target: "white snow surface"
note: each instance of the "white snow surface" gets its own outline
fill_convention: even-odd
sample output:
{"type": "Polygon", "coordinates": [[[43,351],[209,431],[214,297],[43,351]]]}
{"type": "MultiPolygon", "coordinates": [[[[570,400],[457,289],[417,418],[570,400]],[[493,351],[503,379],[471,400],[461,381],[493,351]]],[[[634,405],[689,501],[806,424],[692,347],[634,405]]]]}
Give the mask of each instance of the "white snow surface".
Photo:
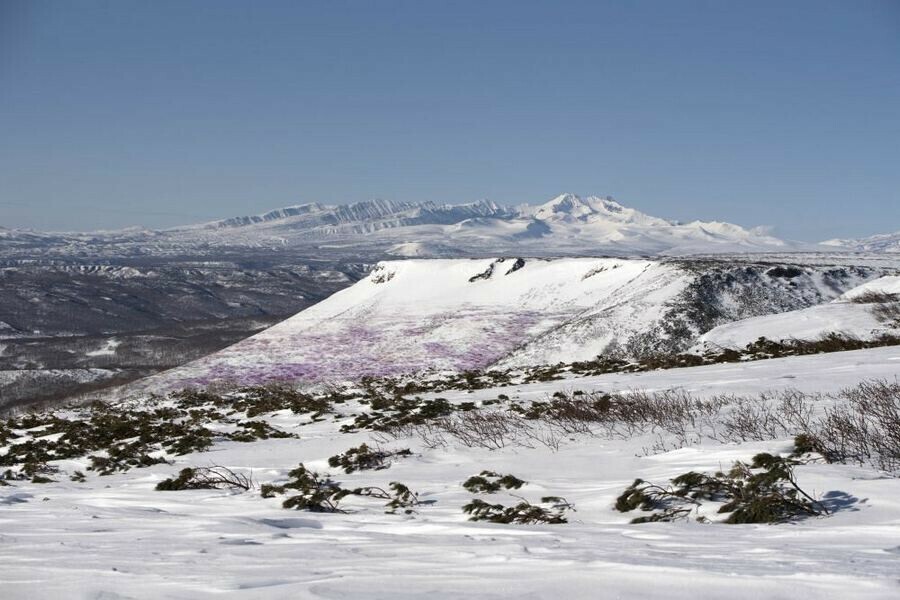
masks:
{"type": "Polygon", "coordinates": [[[842,296],[843,299],[852,299],[870,293],[876,293],[894,295],[900,295],[900,276],[886,276],[865,283],[846,292],[842,296]]]}
{"type": "MultiPolygon", "coordinates": [[[[281,498],[265,499],[258,494],[207,490],[157,493],[155,484],[186,466],[223,465],[253,475],[258,482],[279,481],[299,462],[327,472],[326,458],[371,439],[366,433],[342,434],[332,419],[300,427],[291,413],[276,413],[264,418],[302,438],[220,443],[206,453],[177,457],[176,462],[104,477],[89,474],[87,482],[25,483],[0,488],[0,577],[3,599],[236,598],[246,599],[545,598],[798,599],[893,599],[900,596],[900,479],[886,477],[866,467],[820,464],[797,467],[798,483],[818,497],[831,498],[832,516],[779,525],[730,525],[687,522],[630,525],[631,515],[613,511],[614,500],[635,477],[659,482],[690,470],[717,470],[762,451],[787,452],[791,440],[726,444],[711,443],[645,456],[646,439],[621,440],[587,436],[564,442],[559,450],[514,448],[492,451],[454,446],[433,450],[402,438],[388,446],[412,448],[417,455],[394,463],[388,470],[335,475],[345,486],[380,485],[400,480],[434,503],[409,516],[383,514],[380,504],[363,499],[347,503],[349,514],[317,514],[281,509],[281,498]],[[484,469],[513,474],[530,482],[517,492],[532,501],[549,494],[565,496],[577,509],[563,525],[507,525],[469,522],[459,508],[472,497],[459,484],[484,469]]],[[[790,387],[827,393],[872,377],[894,379],[900,371],[900,347],[625,375],[611,375],[443,395],[453,402],[495,398],[499,392],[515,398],[542,398],[561,389],[614,391],[682,387],[699,395],[748,393],[790,387]]],[[[81,461],[62,461],[64,470],[85,469],[81,461]]],[[[517,501],[507,493],[487,499],[507,504],[517,501]]]]}
{"type": "Polygon", "coordinates": [[[762,337],[774,341],[797,340],[816,340],[830,333],[843,334],[863,339],[870,339],[895,330],[880,322],[873,314],[869,305],[846,303],[827,304],[785,313],[756,317],[721,325],[701,336],[698,342],[698,346],[741,349],[762,337]]]}
{"type": "Polygon", "coordinates": [[[105,341],[104,346],[98,349],[85,353],[86,356],[110,356],[115,355],[117,348],[121,345],[120,341],[114,338],[111,338],[105,341]]]}

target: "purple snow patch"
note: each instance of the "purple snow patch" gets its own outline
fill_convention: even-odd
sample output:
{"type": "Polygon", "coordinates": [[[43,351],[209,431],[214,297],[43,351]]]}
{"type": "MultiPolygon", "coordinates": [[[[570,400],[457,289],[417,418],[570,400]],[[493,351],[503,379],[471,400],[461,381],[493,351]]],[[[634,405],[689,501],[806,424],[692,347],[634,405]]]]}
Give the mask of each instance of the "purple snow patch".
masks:
{"type": "Polygon", "coordinates": [[[477,307],[468,307],[464,310],[416,319],[401,315],[391,318],[377,317],[360,324],[359,318],[332,318],[318,326],[295,332],[280,330],[265,332],[171,373],[170,380],[175,386],[189,384],[200,386],[218,382],[231,382],[241,385],[257,385],[272,382],[312,383],[356,380],[365,376],[393,376],[431,370],[458,371],[482,369],[496,362],[529,340],[535,329],[545,330],[568,317],[567,313],[551,314],[532,312],[509,313],[477,307]]]}

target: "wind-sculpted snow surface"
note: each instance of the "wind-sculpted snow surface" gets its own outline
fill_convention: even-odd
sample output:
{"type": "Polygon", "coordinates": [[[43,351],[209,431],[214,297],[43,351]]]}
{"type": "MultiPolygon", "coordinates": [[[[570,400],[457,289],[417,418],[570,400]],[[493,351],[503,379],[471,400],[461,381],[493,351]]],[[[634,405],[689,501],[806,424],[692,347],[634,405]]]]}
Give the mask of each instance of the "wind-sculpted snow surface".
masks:
{"type": "MultiPolygon", "coordinates": [[[[355,412],[370,408],[352,402],[335,406],[338,413],[316,421],[286,409],[254,417],[295,436],[245,442],[220,440],[208,451],[168,457],[172,462],[103,475],[90,470],[87,457],[51,461],[61,469],[42,484],[20,479],[0,488],[0,594],[5,600],[60,599],[414,599],[546,599],[665,598],[669,600],[849,599],[894,600],[900,592],[897,575],[900,562],[900,480],[865,466],[812,461],[796,468],[798,484],[827,506],[831,515],[788,523],[734,525],[688,521],[630,524],[635,514],[615,511],[617,497],[637,478],[664,483],[687,472],[712,473],[762,452],[786,455],[795,447],[789,435],[727,443],[704,439],[684,447],[649,450],[656,433],[571,435],[555,451],[542,445],[489,450],[452,441],[447,447],[428,447],[417,436],[394,438],[384,448],[413,452],[385,469],[347,473],[329,466],[329,458],[364,444],[374,444],[370,431],[340,432],[355,412]],[[345,489],[401,481],[417,492],[422,503],[413,514],[385,514],[382,502],[350,495],[344,514],[283,509],[284,496],[265,498],[259,490],[199,489],[156,491],[155,486],[185,469],[222,465],[261,484],[282,484],[300,462],[319,473],[328,473],[345,489]],[[509,524],[469,521],[461,508],[475,497],[462,483],[483,470],[514,475],[527,483],[519,489],[481,495],[486,501],[506,504],[558,494],[575,506],[566,524],[509,524]]],[[[717,395],[757,397],[761,391],[795,388],[807,392],[835,392],[868,379],[892,379],[900,366],[900,349],[880,349],[630,374],[618,374],[479,390],[449,390],[441,393],[451,404],[496,402],[499,393],[525,405],[577,389],[587,394],[682,389],[706,401],[717,395]]],[[[814,400],[817,411],[832,404],[824,398],[814,400]]]]}
{"type": "Polygon", "coordinates": [[[845,267],[775,267],[768,265],[669,262],[599,258],[540,259],[504,258],[471,260],[412,260],[380,263],[367,278],[268,330],[210,356],[148,380],[145,386],[171,388],[226,382],[257,384],[274,381],[305,382],[338,381],[427,371],[458,371],[586,360],[599,355],[643,356],[653,352],[685,351],[699,335],[717,325],[740,318],[795,309],[824,302],[877,275],[876,269],[845,267]]]}

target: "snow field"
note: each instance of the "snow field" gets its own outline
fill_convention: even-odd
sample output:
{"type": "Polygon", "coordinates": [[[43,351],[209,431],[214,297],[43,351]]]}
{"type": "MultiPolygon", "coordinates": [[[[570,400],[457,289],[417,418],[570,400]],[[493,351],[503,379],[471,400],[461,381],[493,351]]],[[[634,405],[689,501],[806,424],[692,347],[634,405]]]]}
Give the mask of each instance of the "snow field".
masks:
{"type": "MultiPolygon", "coordinates": [[[[4,598],[557,598],[798,598],[895,598],[900,591],[900,481],[859,466],[812,464],[797,468],[800,485],[820,497],[834,491],[834,516],[780,525],[729,525],[686,522],[630,525],[632,515],[612,510],[614,499],[636,477],[661,483],[688,470],[717,470],[762,451],[788,452],[791,439],[723,445],[711,442],[654,455],[644,455],[652,435],[625,440],[577,435],[558,449],[510,447],[495,451],[457,446],[429,450],[415,438],[387,443],[387,448],[412,448],[416,456],[398,460],[387,470],[345,474],[327,467],[327,458],[372,439],[368,433],[338,434],[341,422],[328,419],[298,428],[298,417],[284,411],[263,418],[302,438],[220,443],[207,452],[178,457],[174,465],[159,465],[104,477],[89,474],[87,483],[21,484],[0,488],[0,574],[4,598]],[[347,514],[315,514],[281,509],[281,498],[265,499],[257,494],[208,490],[156,492],[155,484],[186,466],[217,464],[251,473],[258,482],[276,482],[300,462],[320,472],[329,472],[348,487],[401,481],[435,504],[421,507],[415,516],[387,515],[377,499],[349,498],[347,514]],[[530,483],[516,492],[533,501],[544,495],[562,495],[576,506],[568,524],[523,526],[468,522],[460,507],[472,498],[460,482],[484,469],[513,474],[530,483]]],[[[755,394],[761,390],[793,388],[827,393],[872,378],[894,379],[900,371],[900,348],[879,349],[622,375],[617,374],[467,392],[441,392],[451,402],[488,400],[502,393],[519,400],[542,399],[557,390],[616,391],[682,388],[702,397],[717,394],[755,394]]],[[[502,492],[485,499],[509,505],[517,500],[502,492]]],[[[61,466],[70,471],[86,467],[74,461],[61,466]]]]}

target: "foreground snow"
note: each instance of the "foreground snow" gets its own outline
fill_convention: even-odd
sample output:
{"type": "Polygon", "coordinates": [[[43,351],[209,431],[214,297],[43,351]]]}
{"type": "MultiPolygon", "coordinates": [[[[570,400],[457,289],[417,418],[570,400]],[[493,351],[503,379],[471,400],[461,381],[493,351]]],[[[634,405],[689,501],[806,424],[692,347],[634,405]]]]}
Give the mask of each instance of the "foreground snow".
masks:
{"type": "MultiPolygon", "coordinates": [[[[815,464],[798,468],[800,485],[827,500],[835,515],[786,525],[703,525],[691,522],[630,525],[630,516],[613,511],[613,500],[636,476],[659,482],[689,470],[716,470],[761,451],[788,452],[791,440],[722,445],[711,443],[648,456],[649,439],[614,440],[579,436],[556,451],[510,447],[499,451],[454,447],[432,450],[404,438],[388,446],[413,448],[417,456],[396,462],[389,470],[342,475],[327,467],[326,458],[371,439],[367,433],[341,434],[332,419],[299,428],[293,415],[277,413],[268,420],[302,438],[219,444],[209,452],[181,457],[178,462],[105,477],[89,476],[87,483],[18,484],[0,489],[0,576],[4,598],[606,598],[896,598],[900,591],[900,482],[863,467],[815,464]],[[382,514],[380,505],[360,499],[347,505],[352,514],[315,514],[283,510],[278,499],[219,491],[156,492],[153,485],[185,465],[219,464],[252,472],[258,482],[274,481],[301,462],[351,485],[382,485],[401,480],[433,503],[412,517],[382,514]],[[494,525],[468,522],[459,508],[471,497],[459,483],[484,469],[513,474],[530,482],[518,492],[532,500],[548,494],[564,496],[577,507],[568,524],[551,526],[494,525]]],[[[539,399],[559,389],[605,390],[685,388],[701,396],[724,393],[741,394],[788,387],[828,392],[876,377],[894,379],[900,371],[900,347],[625,375],[619,374],[476,391],[440,393],[453,402],[495,398],[500,392],[521,399],[539,399]]],[[[497,501],[509,503],[509,495],[498,495],[497,501]]],[[[66,464],[70,471],[85,465],[66,464]]]]}

